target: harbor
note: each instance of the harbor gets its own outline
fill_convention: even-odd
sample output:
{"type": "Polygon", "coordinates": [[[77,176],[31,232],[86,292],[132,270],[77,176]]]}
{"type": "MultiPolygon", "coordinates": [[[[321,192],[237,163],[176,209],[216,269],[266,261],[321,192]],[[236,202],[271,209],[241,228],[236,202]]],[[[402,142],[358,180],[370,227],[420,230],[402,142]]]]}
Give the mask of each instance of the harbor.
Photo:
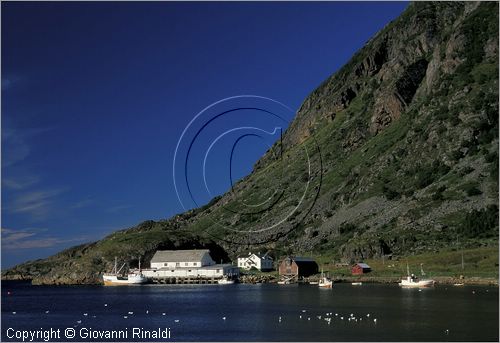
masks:
{"type": "MultiPolygon", "coordinates": [[[[348,283],[335,283],[332,290],[324,290],[316,286],[300,283],[288,285],[266,284],[236,284],[229,287],[213,285],[167,285],[149,284],[137,287],[100,287],[90,286],[68,287],[55,286],[37,287],[27,283],[3,282],[2,326],[35,330],[41,327],[64,328],[69,327],[79,331],[87,327],[97,331],[110,330],[125,330],[132,327],[140,327],[148,331],[154,331],[166,327],[170,328],[172,341],[222,341],[227,340],[250,341],[308,341],[314,331],[314,341],[373,341],[375,336],[378,341],[405,341],[409,337],[414,341],[498,341],[498,287],[472,286],[452,287],[444,285],[421,289],[406,289],[394,284],[381,284],[365,283],[361,286],[353,286],[348,283]]],[[[5,329],[2,333],[2,342],[7,340],[5,329]]]]}

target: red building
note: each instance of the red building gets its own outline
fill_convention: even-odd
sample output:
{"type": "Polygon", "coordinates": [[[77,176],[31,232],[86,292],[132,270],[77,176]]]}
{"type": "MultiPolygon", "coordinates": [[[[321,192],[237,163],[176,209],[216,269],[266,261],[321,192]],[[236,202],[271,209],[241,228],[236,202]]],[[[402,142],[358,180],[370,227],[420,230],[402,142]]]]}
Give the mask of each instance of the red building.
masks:
{"type": "Polygon", "coordinates": [[[318,273],[318,265],[313,259],[301,257],[286,257],[279,265],[279,275],[296,279],[303,277],[312,275],[318,273]]]}
{"type": "Polygon", "coordinates": [[[371,272],[371,267],[365,263],[356,263],[351,269],[352,276],[353,275],[360,275],[371,272]]]}

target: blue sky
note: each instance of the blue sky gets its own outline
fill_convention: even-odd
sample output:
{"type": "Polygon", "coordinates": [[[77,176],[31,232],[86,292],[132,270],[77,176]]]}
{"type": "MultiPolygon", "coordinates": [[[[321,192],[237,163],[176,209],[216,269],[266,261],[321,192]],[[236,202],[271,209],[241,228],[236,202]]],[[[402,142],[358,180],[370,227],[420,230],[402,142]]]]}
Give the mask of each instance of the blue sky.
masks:
{"type": "MultiPolygon", "coordinates": [[[[378,31],[404,11],[407,2],[365,3],[279,3],[245,2],[241,3],[93,2],[44,3],[2,2],[2,216],[2,269],[29,259],[45,257],[69,246],[99,239],[115,230],[133,226],[144,220],[167,218],[183,210],[176,196],[172,176],[172,162],[177,142],[185,127],[195,115],[208,105],[223,98],[241,94],[254,94],[276,99],[296,111],[306,96],[326,78],[339,68],[378,31]]],[[[234,162],[234,174],[239,177],[249,172],[253,164],[267,148],[265,142],[255,143],[249,137],[234,162]]],[[[215,194],[227,190],[228,182],[214,180],[212,190],[215,194]]],[[[211,176],[217,175],[217,163],[212,163],[211,176]]],[[[249,113],[255,123],[267,121],[249,113]]],[[[219,158],[228,151],[214,151],[219,158]]]]}

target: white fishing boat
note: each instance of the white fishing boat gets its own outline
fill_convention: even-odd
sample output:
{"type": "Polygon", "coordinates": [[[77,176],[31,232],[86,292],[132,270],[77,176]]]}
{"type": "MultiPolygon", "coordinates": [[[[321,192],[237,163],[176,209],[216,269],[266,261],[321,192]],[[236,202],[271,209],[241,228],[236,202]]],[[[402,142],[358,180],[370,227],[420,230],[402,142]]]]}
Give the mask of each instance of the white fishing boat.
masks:
{"type": "Polygon", "coordinates": [[[226,275],[225,275],[220,279],[218,280],[218,284],[225,285],[230,284],[234,284],[235,282],[236,281],[230,278],[226,275]]]}
{"type": "MultiPolygon", "coordinates": [[[[416,275],[412,274],[411,273],[410,275],[408,263],[407,266],[407,275],[406,279],[402,279],[400,283],[398,284],[402,287],[409,288],[415,288],[430,287],[434,286],[435,282],[434,280],[428,279],[419,279],[416,275]]],[[[421,264],[421,270],[422,276],[426,276],[425,275],[421,264]]]]}
{"type": "Polygon", "coordinates": [[[352,282],[351,285],[355,286],[359,286],[362,285],[362,282],[352,282]]]}
{"type": "Polygon", "coordinates": [[[321,288],[332,288],[333,282],[331,279],[324,275],[323,271],[322,269],[321,277],[319,280],[318,286],[321,288]]]}
{"type": "Polygon", "coordinates": [[[120,274],[120,270],[121,271],[125,265],[125,263],[117,270],[117,260],[115,257],[115,262],[114,267],[111,273],[103,273],[103,281],[105,286],[133,285],[138,284],[143,284],[148,282],[148,278],[143,275],[141,270],[140,263],[139,259],[139,269],[135,271],[130,272],[125,275],[120,274]]]}

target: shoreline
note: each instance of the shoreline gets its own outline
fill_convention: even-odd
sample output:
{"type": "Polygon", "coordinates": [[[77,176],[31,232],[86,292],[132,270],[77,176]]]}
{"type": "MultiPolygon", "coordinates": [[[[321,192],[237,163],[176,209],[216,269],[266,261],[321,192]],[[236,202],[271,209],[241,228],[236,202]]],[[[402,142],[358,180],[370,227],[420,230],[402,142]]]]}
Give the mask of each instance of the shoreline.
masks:
{"type": "MultiPolygon", "coordinates": [[[[499,280],[493,277],[462,277],[464,278],[447,276],[432,276],[431,279],[435,280],[437,285],[448,285],[461,284],[468,285],[499,286],[499,280]]],[[[355,282],[370,283],[389,284],[398,283],[401,281],[401,277],[389,276],[345,276],[341,277],[333,277],[332,279],[334,283],[350,283],[355,282]]],[[[259,275],[242,275],[240,278],[240,283],[252,284],[261,283],[277,283],[279,279],[275,276],[259,275]]],[[[317,281],[318,277],[310,277],[304,281],[300,281],[300,283],[307,283],[310,281],[317,281]]]]}
{"type": "MultiPolygon", "coordinates": [[[[457,277],[437,276],[431,278],[435,280],[437,285],[447,285],[462,284],[465,286],[499,286],[499,280],[494,278],[474,277],[461,279],[457,277]]],[[[333,278],[333,282],[336,284],[357,282],[369,284],[396,284],[401,281],[401,277],[342,277],[340,278],[333,278]]],[[[31,280],[23,279],[1,279],[2,282],[28,282],[33,286],[93,286],[104,285],[101,283],[66,283],[54,281],[49,283],[47,282],[42,283],[31,280]]],[[[245,284],[277,284],[278,279],[274,277],[269,278],[268,277],[255,279],[241,278],[238,283],[245,284]]],[[[298,283],[306,284],[310,281],[316,280],[312,278],[310,280],[304,281],[299,281],[298,283]]]]}

